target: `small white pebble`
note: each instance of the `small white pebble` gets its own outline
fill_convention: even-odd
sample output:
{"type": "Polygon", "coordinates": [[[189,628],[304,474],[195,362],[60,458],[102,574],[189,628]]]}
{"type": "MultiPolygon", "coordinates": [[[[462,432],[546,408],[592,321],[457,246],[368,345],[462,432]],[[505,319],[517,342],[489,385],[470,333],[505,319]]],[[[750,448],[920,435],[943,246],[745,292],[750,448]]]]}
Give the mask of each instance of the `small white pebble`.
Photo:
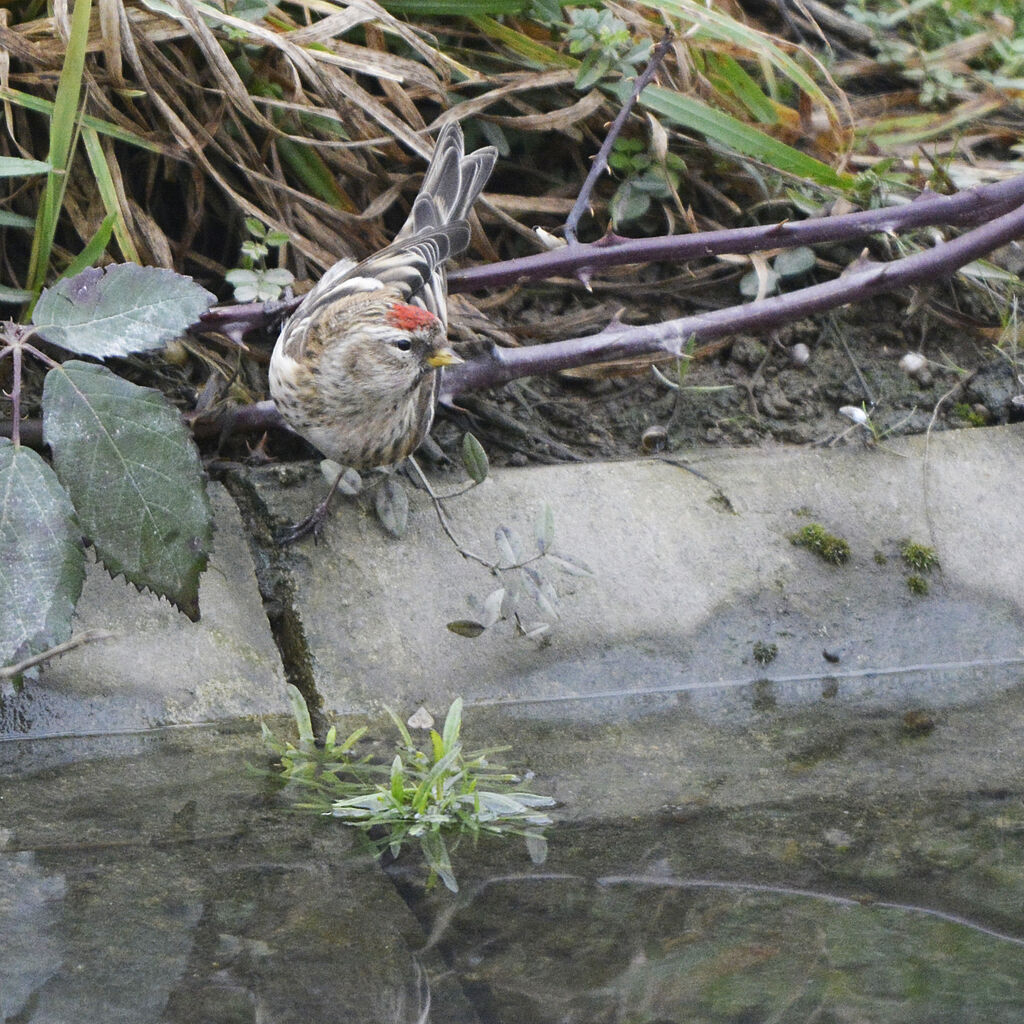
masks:
{"type": "Polygon", "coordinates": [[[803,343],[797,343],[790,348],[790,358],[793,365],[797,367],[803,367],[809,362],[810,356],[810,351],[807,345],[803,343]]]}
{"type": "Polygon", "coordinates": [[[899,366],[905,373],[912,377],[916,377],[927,365],[927,360],[922,354],[915,352],[908,352],[900,359],[899,366]]]}
{"type": "Polygon", "coordinates": [[[846,405],[842,407],[838,410],[839,414],[846,417],[855,423],[862,425],[867,423],[869,417],[866,411],[862,407],[846,405]]]}

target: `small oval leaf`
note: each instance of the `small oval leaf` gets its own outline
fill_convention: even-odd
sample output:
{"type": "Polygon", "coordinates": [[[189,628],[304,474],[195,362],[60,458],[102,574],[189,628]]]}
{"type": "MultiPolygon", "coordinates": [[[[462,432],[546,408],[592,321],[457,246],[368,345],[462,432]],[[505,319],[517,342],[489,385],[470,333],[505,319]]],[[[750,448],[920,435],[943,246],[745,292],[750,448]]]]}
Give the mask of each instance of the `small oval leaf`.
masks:
{"type": "Polygon", "coordinates": [[[472,620],[455,620],[447,623],[446,628],[453,633],[468,638],[475,638],[480,636],[484,632],[486,628],[482,623],[472,620]]]}
{"type": "Polygon", "coordinates": [[[462,446],[462,459],[467,472],[471,479],[477,484],[481,483],[487,478],[489,471],[489,461],[485,450],[477,438],[471,432],[464,435],[462,446]]]}
{"type": "Polygon", "coordinates": [[[539,554],[545,554],[552,545],[554,537],[554,514],[550,505],[545,504],[538,515],[535,526],[535,534],[539,554]]]}
{"type": "Polygon", "coordinates": [[[503,568],[508,568],[518,564],[522,560],[518,542],[510,529],[505,526],[499,526],[495,532],[495,542],[503,568]]]}
{"type": "Polygon", "coordinates": [[[407,494],[400,482],[393,478],[388,478],[376,493],[375,508],[378,518],[386,532],[397,539],[401,539],[407,531],[409,506],[407,494]]]}
{"type": "Polygon", "coordinates": [[[774,270],[783,280],[801,276],[813,269],[816,263],[816,257],[813,249],[807,246],[800,246],[793,249],[785,250],[775,257],[772,264],[774,270]]]}

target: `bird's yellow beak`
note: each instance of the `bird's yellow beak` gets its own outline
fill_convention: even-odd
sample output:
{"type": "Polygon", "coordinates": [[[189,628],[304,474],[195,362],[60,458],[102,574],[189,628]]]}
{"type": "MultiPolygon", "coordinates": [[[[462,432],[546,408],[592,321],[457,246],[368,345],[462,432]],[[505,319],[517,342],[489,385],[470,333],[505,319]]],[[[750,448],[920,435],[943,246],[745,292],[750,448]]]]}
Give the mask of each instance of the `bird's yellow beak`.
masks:
{"type": "Polygon", "coordinates": [[[426,359],[427,364],[433,367],[438,368],[464,362],[464,360],[448,347],[443,347],[434,350],[426,359]]]}

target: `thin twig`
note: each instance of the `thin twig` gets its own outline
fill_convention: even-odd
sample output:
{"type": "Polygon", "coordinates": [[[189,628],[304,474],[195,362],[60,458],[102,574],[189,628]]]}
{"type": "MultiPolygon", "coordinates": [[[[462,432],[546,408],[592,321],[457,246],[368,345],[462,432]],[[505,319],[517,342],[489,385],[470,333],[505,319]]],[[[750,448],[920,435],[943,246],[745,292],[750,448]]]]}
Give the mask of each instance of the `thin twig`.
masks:
{"type": "Polygon", "coordinates": [[[441,527],[458,552],[466,559],[474,561],[492,571],[498,568],[492,562],[470,551],[464,547],[454,534],[442,505],[441,499],[437,496],[423,471],[414,458],[410,455],[407,460],[415,470],[425,490],[433,504],[441,527]]]}
{"type": "Polygon", "coordinates": [[[88,630],[63,643],[13,665],[0,668],[0,679],[16,678],[31,668],[53,658],[85,644],[108,639],[116,638],[117,634],[101,630],[88,630]]]}
{"type": "Polygon", "coordinates": [[[590,197],[597,180],[606,168],[611,150],[641,93],[655,75],[673,41],[673,35],[670,29],[666,29],[664,37],[654,48],[645,70],[635,79],[631,94],[610,127],[607,135],[593,162],[576,201],[565,223],[564,235],[570,247],[577,244],[576,228],[589,203],[590,197]]]}
{"type": "Polygon", "coordinates": [[[20,434],[20,404],[22,380],[22,349],[20,345],[15,345],[12,350],[13,368],[11,398],[11,439],[15,448],[19,448],[21,443],[20,434]]]}

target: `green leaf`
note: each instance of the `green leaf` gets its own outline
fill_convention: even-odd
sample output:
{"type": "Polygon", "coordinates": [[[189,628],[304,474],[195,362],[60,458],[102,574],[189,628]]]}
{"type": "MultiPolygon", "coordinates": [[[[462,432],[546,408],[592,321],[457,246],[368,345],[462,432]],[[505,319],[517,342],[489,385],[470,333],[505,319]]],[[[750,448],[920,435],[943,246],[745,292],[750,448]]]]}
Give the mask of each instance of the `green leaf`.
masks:
{"type": "Polygon", "coordinates": [[[401,755],[396,754],[391,766],[390,779],[390,787],[391,795],[396,804],[400,806],[405,803],[404,784],[404,773],[401,755]]]}
{"type": "Polygon", "coordinates": [[[44,339],[70,351],[99,358],[155,350],[182,333],[216,300],[214,296],[188,278],[165,269],[119,263],[104,269],[90,268],[72,278],[65,279],[43,292],[31,319],[44,339]]]}
{"type": "Polygon", "coordinates": [[[98,261],[105,251],[111,237],[117,217],[117,213],[110,213],[104,219],[93,236],[76,258],[70,263],[61,276],[67,278],[72,278],[98,261]]]}
{"type": "Polygon", "coordinates": [[[14,664],[68,640],[72,631],[72,616],[83,586],[85,571],[81,534],[70,499],[51,468],[37,453],[24,447],[17,447],[8,439],[0,437],[0,664],[14,664]]]}
{"type": "Polygon", "coordinates": [[[468,638],[475,638],[480,636],[484,632],[486,628],[482,623],[472,620],[464,620],[455,620],[447,623],[446,628],[454,634],[468,638]]]}
{"type": "Polygon", "coordinates": [[[0,210],[0,226],[32,229],[35,224],[35,219],[5,210],[0,210]]]}
{"type": "Polygon", "coordinates": [[[621,184],[616,191],[612,199],[609,207],[613,225],[617,226],[637,220],[647,213],[650,207],[650,196],[636,186],[635,179],[629,179],[621,184]]]}
{"type": "Polygon", "coordinates": [[[102,366],[72,360],[49,371],[45,379],[43,397],[43,438],[52,449],[57,476],[70,494],[84,534],[112,575],[123,573],[130,582],[164,596],[195,622],[199,618],[198,581],[207,563],[212,540],[212,516],[197,450],[175,409],[155,390],[142,388],[120,378],[102,366]]]}
{"type": "Polygon", "coordinates": [[[51,164],[43,161],[5,156],[0,158],[0,177],[26,176],[47,173],[53,169],[51,164]]]}
{"type": "Polygon", "coordinates": [[[467,433],[463,436],[462,449],[462,459],[467,472],[470,477],[476,484],[480,484],[487,478],[489,470],[489,461],[485,450],[477,438],[471,433],[467,433]]]}
{"type": "Polygon", "coordinates": [[[286,689],[288,696],[289,702],[298,732],[300,741],[308,743],[313,743],[315,739],[307,704],[301,692],[292,684],[287,684],[286,689]]]}
{"type": "Polygon", "coordinates": [[[33,297],[33,292],[23,289],[13,288],[6,286],[0,286],[0,303],[15,304],[20,305],[29,300],[33,297]]]}
{"type": "Polygon", "coordinates": [[[405,535],[408,525],[408,498],[404,488],[398,480],[389,477],[378,489],[375,500],[375,508],[378,518],[386,532],[397,539],[401,539],[405,535]]]}
{"type": "Polygon", "coordinates": [[[76,0],[70,21],[70,29],[50,121],[48,162],[51,166],[45,185],[37,214],[26,284],[34,294],[38,294],[46,277],[58,222],[77,136],[77,122],[91,11],[91,0],[76,0]]]}
{"type": "Polygon", "coordinates": [[[461,729],[463,702],[461,698],[456,698],[448,712],[443,729],[444,750],[451,750],[458,741],[461,729]]]}
{"type": "Polygon", "coordinates": [[[420,841],[424,855],[430,869],[438,875],[449,890],[454,893],[458,892],[458,885],[454,875],[448,851],[443,836],[437,831],[428,831],[421,836],[420,841]]]}
{"type": "MultiPolygon", "coordinates": [[[[852,175],[838,173],[826,164],[699,100],[652,84],[641,93],[641,105],[686,128],[701,132],[709,139],[736,152],[758,159],[782,172],[809,179],[828,187],[849,188],[855,180],[852,175]]],[[[625,82],[604,87],[623,103],[628,98],[632,84],[625,82]]]]}

